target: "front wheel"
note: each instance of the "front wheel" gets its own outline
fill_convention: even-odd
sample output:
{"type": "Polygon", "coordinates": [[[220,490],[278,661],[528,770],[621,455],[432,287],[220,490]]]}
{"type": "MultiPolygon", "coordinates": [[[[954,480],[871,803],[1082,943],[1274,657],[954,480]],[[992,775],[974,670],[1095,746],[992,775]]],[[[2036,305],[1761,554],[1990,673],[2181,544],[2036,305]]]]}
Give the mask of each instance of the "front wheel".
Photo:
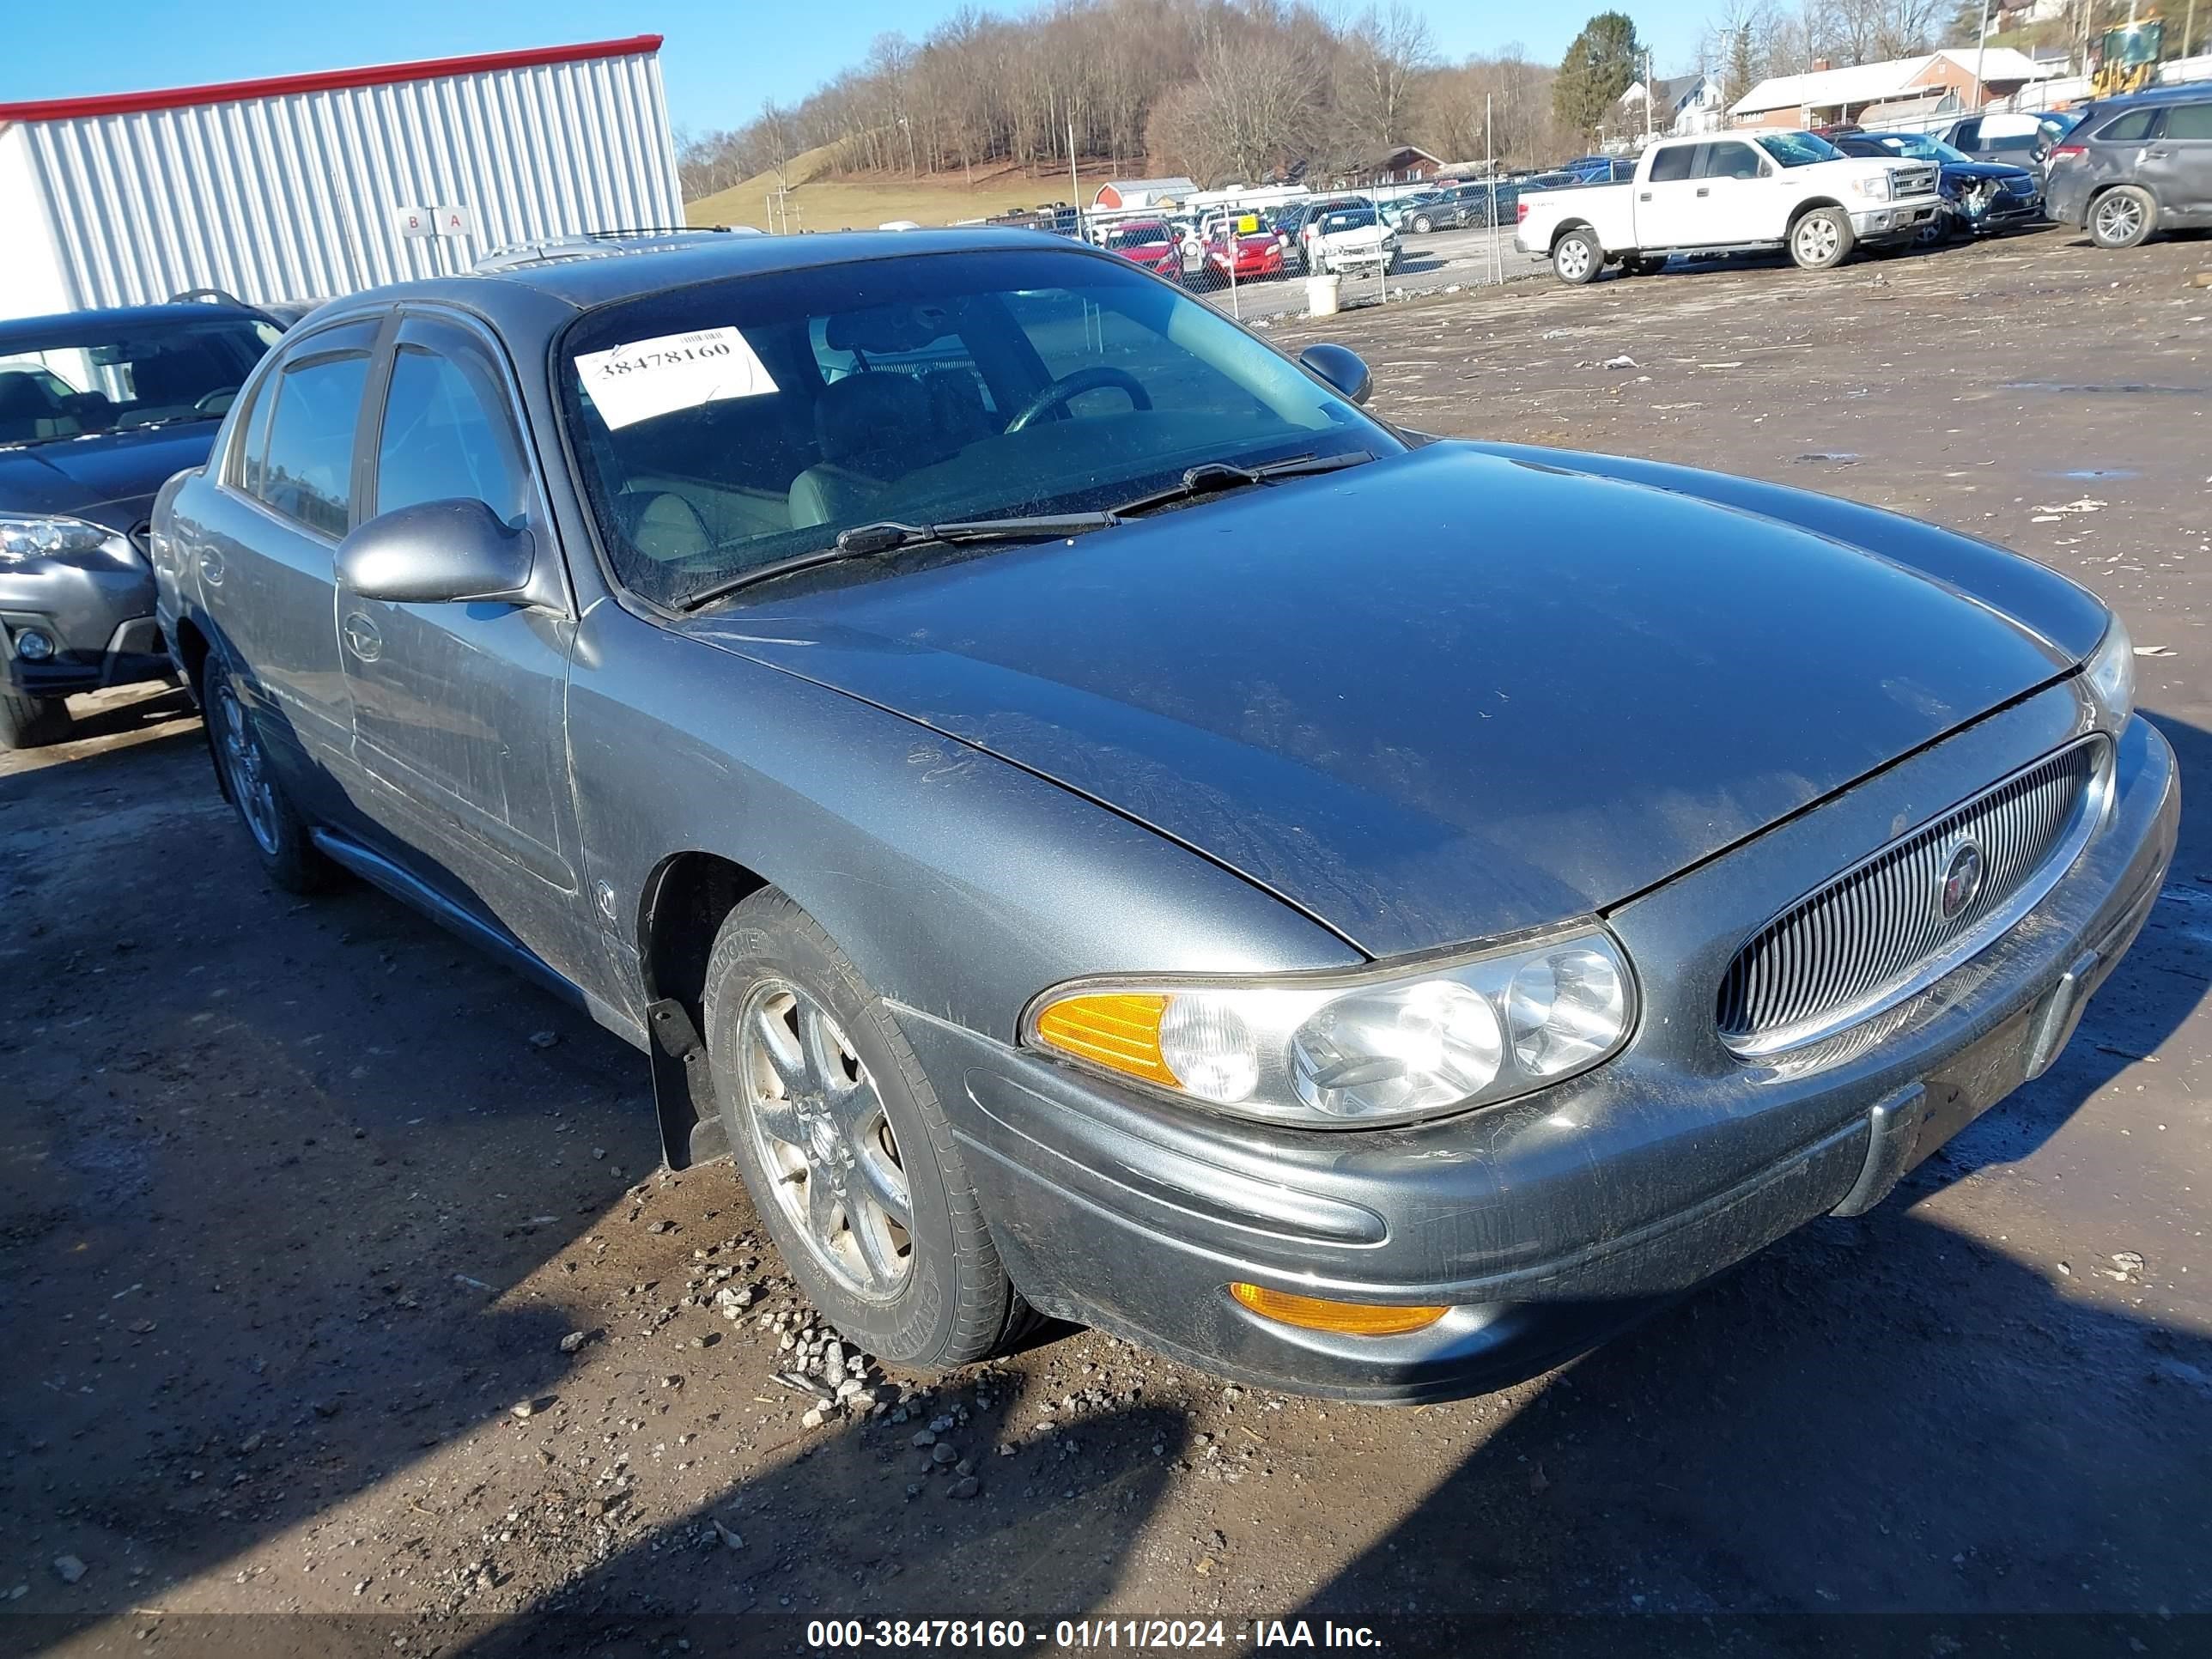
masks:
{"type": "Polygon", "coordinates": [[[64,698],[43,697],[8,691],[0,693],[0,750],[15,750],[49,745],[64,740],[71,728],[71,718],[64,698]]]}
{"type": "Polygon", "coordinates": [[[2154,228],[2157,212],[2155,199],[2138,186],[2124,185],[2112,189],[2098,198],[2090,213],[2088,228],[2092,240],[2100,247],[2113,250],[2130,249],[2144,241],[2154,228]]]}
{"type": "Polygon", "coordinates": [[[226,795],[235,807],[268,879],[284,890],[305,896],[329,884],[333,867],[313,843],[307,825],[286,797],[258,730],[222,661],[210,655],[201,690],[206,733],[226,795]]]}
{"type": "Polygon", "coordinates": [[[1426,234],[1431,233],[1433,228],[1432,222],[1425,216],[1415,217],[1412,223],[1412,229],[1417,234],[1426,234]]]}
{"type": "Polygon", "coordinates": [[[1791,228],[1788,251],[1797,267],[1809,270],[1826,270],[1840,264],[1850,253],[1856,238],[1848,216],[1841,209],[1824,208],[1808,212],[1791,228]]]}
{"type": "Polygon", "coordinates": [[[1593,233],[1582,228],[1567,231],[1554,246],[1552,258],[1557,278],[1571,285],[1585,285],[1595,280],[1602,267],[1604,254],[1593,233]]]}
{"type": "Polygon", "coordinates": [[[717,1097],[736,1164],[793,1278],[817,1308],[845,1334],[887,1364],[925,1370],[945,1369],[985,1358],[1025,1328],[1030,1315],[1005,1273],[939,1102],[889,1011],[833,939],[794,901],[770,888],[745,899],[724,922],[711,956],[705,988],[706,1035],[717,1097]]]}
{"type": "Polygon", "coordinates": [[[1942,245],[1951,239],[1954,228],[1950,213],[1939,209],[1929,219],[1915,228],[1912,237],[1912,246],[1923,250],[1933,249],[1942,245]]]}

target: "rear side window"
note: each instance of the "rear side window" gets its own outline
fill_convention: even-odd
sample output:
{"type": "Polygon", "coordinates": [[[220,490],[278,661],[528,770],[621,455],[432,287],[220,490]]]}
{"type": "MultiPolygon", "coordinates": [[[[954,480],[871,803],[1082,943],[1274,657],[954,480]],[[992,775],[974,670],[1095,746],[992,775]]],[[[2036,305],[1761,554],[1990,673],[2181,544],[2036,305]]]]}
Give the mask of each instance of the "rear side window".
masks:
{"type": "Polygon", "coordinates": [[[2127,143],[2142,141],[2149,137],[2158,111],[2153,109],[2139,109],[2124,113],[2106,125],[2093,136],[2096,141],[2105,143],[2127,143]]]}
{"type": "Polygon", "coordinates": [[[1950,140],[1955,148],[1970,151],[1980,147],[1981,122],[1978,119],[1972,119],[1959,124],[1950,140]]]}
{"type": "Polygon", "coordinates": [[[483,501],[504,523],[519,526],[527,516],[524,476],[501,390],[489,371],[472,361],[459,361],[416,345],[403,344],[396,355],[380,440],[374,511],[380,514],[435,500],[471,499],[483,501]]]}
{"type": "Polygon", "coordinates": [[[2212,102],[2177,105],[2168,107],[2163,135],[2166,138],[2176,140],[2212,140],[2212,102]]]}
{"type": "Polygon", "coordinates": [[[1662,149],[1655,155],[1649,177],[1650,182],[1664,182],[1686,179],[1692,176],[1692,169],[1698,146],[1680,145],[1662,149]]]}
{"type": "Polygon", "coordinates": [[[276,392],[261,467],[247,490],[274,510],[313,531],[334,538],[343,536],[349,526],[353,445],[368,375],[368,358],[365,352],[315,358],[283,369],[269,390],[276,392]]]}

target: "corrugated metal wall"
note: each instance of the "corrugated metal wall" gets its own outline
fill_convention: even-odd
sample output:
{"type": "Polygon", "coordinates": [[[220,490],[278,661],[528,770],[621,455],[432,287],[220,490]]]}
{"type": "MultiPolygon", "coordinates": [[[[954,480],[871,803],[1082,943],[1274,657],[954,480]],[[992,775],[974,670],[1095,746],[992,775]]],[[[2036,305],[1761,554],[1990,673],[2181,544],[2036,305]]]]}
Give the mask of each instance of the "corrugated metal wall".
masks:
{"type": "Polygon", "coordinates": [[[586,230],[684,222],[657,57],[644,53],[113,116],[35,121],[28,127],[62,264],[78,307],[155,302],[191,287],[216,287],[251,301],[327,297],[368,286],[464,270],[483,254],[510,243],[586,230]],[[475,215],[474,238],[403,237],[397,226],[399,208],[464,205],[475,215]]]}

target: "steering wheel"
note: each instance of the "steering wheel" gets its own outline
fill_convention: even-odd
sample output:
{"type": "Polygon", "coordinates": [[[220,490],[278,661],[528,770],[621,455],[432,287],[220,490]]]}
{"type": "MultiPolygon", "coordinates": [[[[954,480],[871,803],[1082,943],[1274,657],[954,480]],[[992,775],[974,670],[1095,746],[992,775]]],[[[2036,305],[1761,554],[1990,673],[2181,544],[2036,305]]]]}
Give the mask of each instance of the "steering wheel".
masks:
{"type": "Polygon", "coordinates": [[[198,413],[225,413],[239,391],[239,387],[234,386],[217,388],[204,394],[193,404],[192,408],[198,413]]]}
{"type": "Polygon", "coordinates": [[[1094,366],[1079,369],[1054,380],[1037,392],[1014,414],[1003,429],[1007,434],[1021,431],[1047,413],[1064,407],[1076,397],[1091,391],[1104,389],[1119,390],[1128,398],[1134,410],[1149,411],[1153,407],[1149,394],[1138,379],[1121,369],[1105,366],[1094,366]]]}

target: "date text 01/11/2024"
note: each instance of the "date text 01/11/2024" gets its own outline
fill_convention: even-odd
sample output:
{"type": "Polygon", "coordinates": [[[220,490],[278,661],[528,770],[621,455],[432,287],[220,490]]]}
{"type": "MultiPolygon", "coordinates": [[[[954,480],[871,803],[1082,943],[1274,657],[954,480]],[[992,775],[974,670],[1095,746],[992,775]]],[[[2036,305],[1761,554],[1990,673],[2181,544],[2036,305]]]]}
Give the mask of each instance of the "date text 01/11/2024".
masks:
{"type": "Polygon", "coordinates": [[[1056,1621],[1052,1627],[1031,1630],[1021,1620],[815,1620],[809,1623],[805,1637],[810,1648],[970,1648],[1010,1650],[1045,1644],[1062,1650],[1224,1649],[1231,1646],[1259,1649],[1329,1648],[1375,1650],[1383,1644],[1371,1627],[1299,1620],[1262,1620],[1236,1626],[1222,1620],[1108,1619],[1056,1621]]]}

